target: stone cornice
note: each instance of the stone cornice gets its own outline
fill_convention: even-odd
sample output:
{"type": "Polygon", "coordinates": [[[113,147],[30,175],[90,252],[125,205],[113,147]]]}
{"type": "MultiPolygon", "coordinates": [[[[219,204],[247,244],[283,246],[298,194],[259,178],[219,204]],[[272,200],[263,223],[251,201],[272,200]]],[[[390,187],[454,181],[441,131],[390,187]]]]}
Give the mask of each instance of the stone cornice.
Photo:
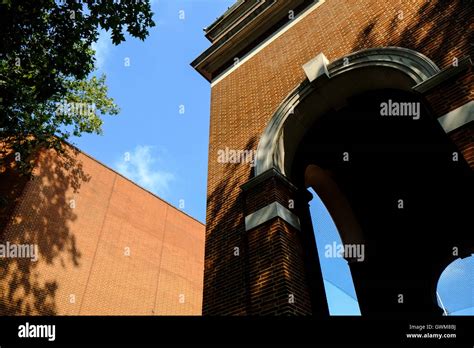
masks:
{"type": "Polygon", "coordinates": [[[316,0],[287,0],[283,1],[271,0],[241,0],[234,5],[222,16],[214,23],[206,29],[206,37],[212,42],[212,46],[205,51],[190,64],[209,81],[213,79],[226,69],[234,64],[236,58],[239,59],[273,32],[291,20],[289,15],[290,11],[294,11],[296,16],[306,6],[319,2],[316,0]]]}

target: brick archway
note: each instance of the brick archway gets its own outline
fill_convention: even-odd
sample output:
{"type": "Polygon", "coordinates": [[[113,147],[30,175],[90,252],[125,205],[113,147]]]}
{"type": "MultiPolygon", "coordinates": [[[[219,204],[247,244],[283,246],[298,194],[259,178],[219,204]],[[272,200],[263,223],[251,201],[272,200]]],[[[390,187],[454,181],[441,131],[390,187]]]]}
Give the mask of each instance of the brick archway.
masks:
{"type": "Polygon", "coordinates": [[[211,83],[211,107],[206,232],[206,255],[203,315],[302,314],[328,315],[322,285],[319,281],[310,282],[321,277],[318,267],[310,267],[311,252],[306,246],[312,243],[307,221],[309,196],[306,189],[295,179],[299,172],[292,173],[298,143],[319,117],[336,112],[345,107],[347,99],[355,94],[375,89],[392,88],[418,96],[443,135],[447,134],[461,163],[474,168],[473,142],[474,104],[472,91],[474,72],[468,35],[461,35],[472,16],[472,8],[460,2],[414,2],[412,6],[369,0],[365,3],[301,0],[262,2],[240,1],[205,32],[212,44],[191,65],[211,83]],[[223,162],[218,159],[219,153],[228,149],[257,155],[256,167],[243,162],[223,162]],[[321,55],[312,60],[320,52],[325,52],[331,63],[321,55]],[[404,21],[400,21],[398,10],[403,10],[404,21]],[[304,106],[314,114],[304,113],[304,106]]]}
{"type": "MultiPolygon", "coordinates": [[[[281,312],[299,314],[328,315],[318,262],[315,257],[314,238],[308,231],[312,228],[307,205],[308,199],[304,185],[295,179],[296,175],[293,171],[295,157],[301,142],[305,135],[322,117],[345,108],[352,97],[366,93],[389,89],[401,91],[419,101],[434,126],[449,144],[442,145],[454,152],[456,148],[444,133],[441,125],[437,125],[436,117],[427,98],[420,93],[426,83],[442,74],[429,59],[411,50],[392,48],[372,49],[345,56],[330,65],[321,54],[304,66],[308,78],[287,97],[274,114],[260,140],[257,150],[256,176],[243,186],[246,207],[245,228],[249,239],[248,260],[249,265],[257,265],[265,258],[275,260],[270,269],[281,270],[275,274],[275,278],[259,285],[259,291],[252,290],[254,282],[258,283],[262,279],[257,267],[250,269],[249,292],[251,313],[261,313],[260,307],[271,313],[281,312]],[[266,287],[271,287],[279,296],[276,302],[264,298],[266,287]],[[261,307],[252,304],[262,303],[261,307]],[[284,257],[285,253],[293,257],[284,257]]],[[[383,312],[402,313],[442,313],[436,305],[435,290],[430,292],[426,288],[414,291],[407,290],[407,284],[402,284],[398,293],[392,294],[393,304],[382,295],[377,297],[372,290],[363,290],[363,314],[373,314],[383,312]],[[404,308],[395,306],[395,296],[410,294],[412,303],[404,308]],[[383,304],[384,308],[373,309],[383,304]]],[[[444,242],[452,248],[458,245],[464,255],[468,253],[469,237],[462,229],[462,224],[452,224],[458,230],[452,233],[458,237],[426,244],[439,251],[444,242]]],[[[370,269],[354,263],[351,268],[358,279],[360,290],[364,287],[364,281],[375,287],[375,280],[365,277],[365,273],[375,274],[384,268],[377,267],[370,269]]],[[[443,250],[443,254],[433,258],[436,268],[441,269],[456,257],[443,250]]],[[[470,188],[466,178],[470,175],[466,158],[461,158],[463,167],[462,181],[470,188]]],[[[433,290],[438,275],[425,278],[433,290]]],[[[469,103],[459,114],[465,116],[471,109],[469,103]]],[[[460,205],[459,210],[465,222],[468,214],[460,205]]],[[[422,255],[428,259],[432,256],[429,252],[422,255]]],[[[422,238],[415,243],[422,245],[422,238]]]]}
{"type": "MultiPolygon", "coordinates": [[[[387,313],[394,315],[415,315],[423,313],[441,313],[436,304],[436,281],[447,263],[456,258],[454,248],[459,249],[459,253],[465,255],[471,253],[472,239],[466,227],[469,223],[469,204],[473,204],[468,192],[472,189],[471,172],[466,161],[455,162],[450,159],[457,148],[427,110],[421,110],[419,119],[385,118],[380,116],[380,100],[419,100],[419,96],[392,90],[380,90],[356,96],[342,109],[323,116],[308,132],[297,150],[291,180],[298,187],[312,187],[325,204],[338,228],[343,244],[349,250],[364,250],[363,262],[354,261],[355,255],[346,257],[350,266],[363,316],[387,313]],[[399,304],[396,296],[402,296],[399,304]],[[313,170],[317,165],[321,170],[313,170]]],[[[302,235],[310,232],[309,227],[301,228],[302,235]]],[[[304,215],[297,215],[301,221],[309,219],[304,215]]]]}
{"type": "Polygon", "coordinates": [[[307,128],[320,116],[331,110],[336,110],[343,106],[347,98],[365,91],[387,88],[394,88],[410,91],[439,73],[439,68],[428,58],[420,53],[409,49],[397,47],[367,49],[342,57],[330,64],[322,52],[304,66],[307,78],[288,95],[276,111],[260,139],[257,149],[255,172],[255,177],[268,170],[274,168],[284,175],[290,175],[289,170],[296,146],[295,140],[301,138],[307,128]],[[311,115],[298,112],[299,108],[305,107],[308,102],[312,102],[313,110],[311,115]]]}

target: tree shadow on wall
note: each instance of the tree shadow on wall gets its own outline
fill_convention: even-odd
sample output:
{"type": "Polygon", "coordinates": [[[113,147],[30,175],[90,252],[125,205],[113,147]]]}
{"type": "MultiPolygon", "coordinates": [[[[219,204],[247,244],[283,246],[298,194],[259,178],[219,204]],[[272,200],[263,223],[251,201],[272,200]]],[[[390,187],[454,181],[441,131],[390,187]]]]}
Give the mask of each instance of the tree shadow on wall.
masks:
{"type": "Polygon", "coordinates": [[[378,16],[367,24],[359,33],[353,47],[353,51],[358,51],[364,49],[385,46],[397,46],[411,49],[424,54],[442,68],[452,64],[455,57],[459,59],[468,54],[474,57],[474,42],[473,32],[469,28],[470,23],[465,22],[465,18],[474,18],[474,8],[471,1],[465,0],[457,0],[449,1],[441,0],[427,1],[418,9],[414,18],[408,17],[402,1],[395,9],[387,29],[380,24],[382,18],[378,16]]]}
{"type": "MultiPolygon", "coordinates": [[[[249,164],[235,163],[222,163],[223,170],[218,177],[223,178],[209,195],[207,203],[206,236],[205,283],[203,315],[207,315],[205,305],[210,305],[218,298],[222,299],[224,294],[228,293],[234,287],[241,287],[248,282],[246,273],[241,271],[244,267],[246,249],[244,215],[244,200],[240,186],[253,177],[254,170],[249,164]],[[239,247],[239,256],[234,255],[235,247],[239,247]],[[229,273],[234,274],[229,281],[229,273]],[[224,239],[221,234],[226,235],[224,239]]],[[[241,303],[240,312],[231,314],[246,314],[244,304],[248,303],[247,294],[243,288],[239,296],[233,297],[233,301],[241,303]]],[[[256,149],[258,137],[252,137],[242,150],[251,151],[256,149]]],[[[209,159],[217,161],[217,157],[209,159]]]]}
{"type": "MultiPolygon", "coordinates": [[[[460,59],[468,55],[474,58],[474,33],[472,29],[472,22],[474,18],[474,7],[472,1],[464,0],[445,1],[441,0],[425,0],[412,16],[408,15],[409,11],[403,4],[410,5],[409,1],[394,2],[394,12],[381,14],[374,18],[364,27],[360,28],[352,46],[353,52],[365,49],[391,46],[407,48],[423,54],[433,61],[441,69],[452,66],[456,59],[460,59]],[[390,19],[387,26],[386,18],[390,19]]],[[[463,214],[458,213],[455,220],[449,228],[449,234],[438,237],[430,248],[433,255],[439,255],[440,260],[430,259],[430,271],[434,280],[440,273],[453,259],[453,255],[448,253],[443,254],[445,246],[456,245],[469,246],[468,235],[463,233],[463,228],[455,228],[458,221],[463,218],[463,214]],[[445,265],[440,267],[440,263],[445,265]]],[[[437,199],[444,203],[437,191],[437,199]]],[[[407,259],[409,256],[408,252],[404,251],[407,259]]],[[[468,164],[466,163],[467,172],[469,171],[468,164]]],[[[453,152],[457,150],[453,145],[453,152]]],[[[430,242],[434,238],[430,236],[430,242]]],[[[454,188],[449,189],[454,192],[454,188]]]]}
{"type": "MultiPolygon", "coordinates": [[[[208,177],[213,188],[209,195],[207,205],[205,285],[203,314],[246,314],[249,309],[248,290],[251,285],[245,270],[246,248],[244,216],[243,212],[245,207],[240,185],[253,177],[252,171],[248,167],[228,163],[224,168],[213,173],[214,177],[208,177]],[[233,252],[235,247],[240,247],[240,257],[236,257],[233,252]],[[215,177],[221,179],[216,184],[211,183],[215,177]],[[248,289],[241,289],[242,285],[248,289]]],[[[466,51],[473,55],[473,45],[468,41],[472,39],[472,31],[467,30],[468,23],[459,20],[461,12],[467,14],[464,18],[474,18],[474,7],[465,0],[446,1],[442,0],[430,0],[420,7],[413,18],[407,16],[408,12],[403,3],[393,6],[397,10],[392,14],[386,13],[375,18],[359,31],[352,48],[354,52],[364,49],[384,46],[396,46],[408,48],[425,54],[441,68],[451,64],[454,57],[461,58],[466,51]],[[387,28],[384,24],[384,16],[391,18],[387,28]]],[[[254,137],[248,143],[245,149],[254,149],[259,137],[254,137]]],[[[265,269],[265,265],[259,265],[260,275],[265,269]]],[[[270,263],[272,259],[264,261],[270,263]]]]}
{"type": "Polygon", "coordinates": [[[74,194],[79,191],[81,184],[90,180],[90,176],[85,173],[81,161],[77,159],[78,150],[65,146],[65,152],[59,155],[53,149],[40,151],[32,179],[26,181],[17,175],[11,174],[12,167],[0,173],[0,180],[10,186],[11,190],[3,190],[5,200],[16,203],[13,209],[6,209],[11,213],[2,227],[0,241],[1,245],[32,245],[36,248],[37,262],[30,258],[8,257],[0,259],[0,315],[57,315],[56,294],[59,284],[48,272],[53,267],[79,266],[81,254],[77,248],[75,236],[70,231],[69,224],[77,219],[74,209],[74,194]],[[19,188],[13,189],[13,185],[19,185],[19,188]]]}

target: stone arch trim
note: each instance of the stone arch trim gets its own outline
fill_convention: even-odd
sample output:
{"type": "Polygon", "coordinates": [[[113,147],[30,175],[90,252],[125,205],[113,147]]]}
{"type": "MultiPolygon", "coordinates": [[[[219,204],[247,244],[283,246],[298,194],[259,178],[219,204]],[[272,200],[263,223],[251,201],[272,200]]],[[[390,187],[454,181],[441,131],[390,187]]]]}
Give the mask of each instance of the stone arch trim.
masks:
{"type": "Polygon", "coordinates": [[[350,54],[335,61],[328,66],[328,71],[331,78],[354,69],[367,66],[384,66],[394,68],[402,72],[411,77],[416,84],[421,83],[439,73],[440,71],[436,64],[427,57],[420,53],[410,49],[399,47],[387,47],[383,48],[373,48],[360,51],[350,54]]]}
{"type": "MultiPolygon", "coordinates": [[[[303,66],[307,78],[298,85],[280,105],[269,122],[258,144],[253,178],[241,186],[243,193],[245,224],[245,236],[248,249],[250,265],[258,264],[262,258],[274,259],[271,268],[277,270],[292,268],[291,276],[283,274],[277,284],[283,284],[282,294],[287,294],[287,289],[299,289],[295,297],[303,299],[296,307],[284,305],[282,310],[307,314],[328,315],[328,311],[319,264],[313,247],[303,249],[304,245],[315,245],[308,223],[309,214],[305,187],[296,186],[291,173],[291,166],[294,156],[291,151],[296,151],[306,129],[310,128],[319,117],[344,107],[347,99],[367,91],[389,88],[398,89],[418,95],[420,101],[432,105],[425,97],[424,89],[435,87],[447,79],[446,69],[442,71],[428,58],[417,52],[408,49],[395,47],[369,49],[351,54],[329,63],[322,53],[303,66]],[[292,250],[297,257],[289,261],[284,258],[279,258],[286,250],[292,250]],[[278,250],[273,245],[284,246],[278,250]],[[289,201],[294,203],[291,207],[289,201]]],[[[263,311],[257,304],[262,302],[263,297],[261,293],[252,291],[252,286],[259,283],[259,276],[253,275],[249,282],[249,313],[259,313],[263,311]]],[[[367,265],[357,262],[351,262],[349,266],[359,280],[364,281],[363,275],[367,273],[367,265]]],[[[342,243],[363,241],[363,234],[348,234],[349,240],[344,239],[342,243]]],[[[277,303],[265,303],[268,307],[277,308],[277,303]]],[[[435,305],[431,310],[436,313],[440,309],[435,305]]],[[[256,267],[249,274],[258,274],[256,267]]],[[[275,285],[268,281],[268,287],[275,285]]]]}
{"type": "MultiPolygon", "coordinates": [[[[381,48],[372,48],[356,52],[340,58],[329,64],[325,56],[321,53],[303,67],[305,71],[307,78],[289,94],[277,109],[260,139],[257,149],[256,158],[255,177],[272,168],[287,176],[287,168],[285,168],[285,145],[283,141],[284,127],[287,122],[294,118],[296,108],[313,92],[323,90],[322,86],[327,86],[340,77],[348,75],[353,72],[363,69],[377,69],[383,71],[391,71],[404,76],[410,83],[409,90],[440,73],[440,69],[429,58],[418,52],[406,48],[396,47],[385,47],[381,48]]],[[[386,81],[389,87],[390,82],[386,81]]],[[[318,113],[322,114],[323,110],[318,113]]]]}

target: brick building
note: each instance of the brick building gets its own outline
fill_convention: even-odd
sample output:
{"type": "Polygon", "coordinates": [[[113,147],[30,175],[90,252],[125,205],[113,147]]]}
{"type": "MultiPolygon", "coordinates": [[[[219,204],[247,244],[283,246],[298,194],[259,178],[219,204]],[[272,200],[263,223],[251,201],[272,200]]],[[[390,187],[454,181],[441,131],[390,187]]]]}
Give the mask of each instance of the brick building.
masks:
{"type": "MultiPolygon", "coordinates": [[[[204,248],[204,225],[85,154],[68,147],[67,155],[58,157],[53,150],[39,152],[33,172],[34,180],[18,178],[14,172],[3,166],[0,175],[0,192],[5,199],[0,216],[0,244],[9,250],[14,246],[35,246],[34,255],[5,254],[5,248],[0,259],[0,315],[201,315],[202,300],[204,248]]],[[[6,153],[7,163],[12,163],[12,151],[6,153]]]]}
{"type": "Polygon", "coordinates": [[[312,187],[329,210],[345,245],[365,245],[367,253],[364,263],[347,256],[363,316],[388,313],[392,315],[441,314],[436,298],[436,283],[443,269],[456,258],[468,256],[473,250],[472,224],[474,148],[473,144],[474,94],[473,41],[474,6],[470,0],[413,0],[391,1],[369,0],[300,0],[276,1],[240,0],[205,31],[212,45],[191,64],[211,85],[211,105],[203,315],[300,314],[327,315],[328,311],[308,208],[311,197],[306,188],[312,187]],[[254,162],[243,160],[242,155],[254,154],[254,162]]]}

